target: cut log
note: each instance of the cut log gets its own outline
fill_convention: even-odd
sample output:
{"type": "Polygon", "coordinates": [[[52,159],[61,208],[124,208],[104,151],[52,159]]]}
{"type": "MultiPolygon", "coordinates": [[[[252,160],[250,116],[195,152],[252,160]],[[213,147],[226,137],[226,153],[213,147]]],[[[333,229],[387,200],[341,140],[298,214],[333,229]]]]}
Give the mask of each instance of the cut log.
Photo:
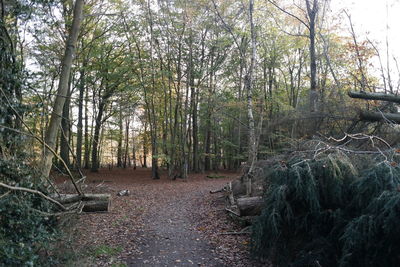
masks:
{"type": "Polygon", "coordinates": [[[109,194],[86,194],[82,195],[72,194],[63,194],[56,198],[60,203],[65,204],[71,204],[80,202],[84,203],[83,204],[82,212],[105,212],[109,211],[110,205],[110,201],[111,195],[109,194]]]}
{"type": "Polygon", "coordinates": [[[61,203],[64,204],[68,204],[80,201],[109,201],[109,200],[111,196],[110,194],[86,194],[82,195],[72,194],[62,194],[58,197],[54,197],[61,203]]]}
{"type": "Polygon", "coordinates": [[[110,201],[106,200],[98,200],[96,201],[85,201],[84,204],[82,211],[85,212],[107,212],[109,209],[110,201]]]}
{"type": "Polygon", "coordinates": [[[400,124],[400,114],[385,113],[375,112],[365,111],[361,111],[360,114],[360,119],[364,121],[377,122],[392,122],[398,124],[400,124]]]}
{"type": "Polygon", "coordinates": [[[347,94],[352,98],[362,99],[369,100],[378,100],[390,102],[400,104],[400,96],[395,95],[391,94],[379,93],[357,92],[352,91],[347,94]]]}
{"type": "Polygon", "coordinates": [[[262,198],[263,197],[246,197],[238,198],[236,202],[237,202],[237,208],[238,206],[240,216],[253,216],[261,214],[262,207],[264,202],[262,198]]]}

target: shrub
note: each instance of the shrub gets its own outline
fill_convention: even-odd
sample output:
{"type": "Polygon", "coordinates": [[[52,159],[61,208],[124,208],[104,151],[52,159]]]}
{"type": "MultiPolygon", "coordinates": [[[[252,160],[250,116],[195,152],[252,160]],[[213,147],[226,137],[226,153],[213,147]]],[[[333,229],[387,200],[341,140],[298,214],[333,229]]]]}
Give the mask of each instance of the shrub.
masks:
{"type": "MultiPolygon", "coordinates": [[[[53,240],[56,235],[56,219],[52,216],[46,216],[42,212],[52,212],[53,208],[49,202],[34,194],[23,192],[10,191],[0,186],[0,266],[32,266],[43,265],[39,256],[40,251],[45,251],[47,245],[53,240]]],[[[0,181],[15,186],[30,188],[46,193],[47,191],[39,179],[40,176],[29,166],[18,160],[0,158],[0,181]]]]}

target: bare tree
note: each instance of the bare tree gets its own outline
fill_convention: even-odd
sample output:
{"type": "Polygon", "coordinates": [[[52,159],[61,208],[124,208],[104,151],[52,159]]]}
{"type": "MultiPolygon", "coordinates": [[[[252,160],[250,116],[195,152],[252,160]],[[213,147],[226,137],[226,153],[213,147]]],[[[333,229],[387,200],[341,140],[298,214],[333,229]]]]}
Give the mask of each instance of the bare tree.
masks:
{"type": "Polygon", "coordinates": [[[320,1],[324,0],[304,0],[305,2],[306,8],[305,12],[306,16],[306,21],[284,9],[272,0],[267,0],[274,6],[284,13],[296,19],[307,28],[309,32],[308,37],[310,41],[309,47],[310,67],[310,80],[309,107],[311,112],[314,112],[318,110],[318,99],[319,97],[317,81],[317,60],[315,44],[316,38],[316,27],[320,5],[320,1]]]}

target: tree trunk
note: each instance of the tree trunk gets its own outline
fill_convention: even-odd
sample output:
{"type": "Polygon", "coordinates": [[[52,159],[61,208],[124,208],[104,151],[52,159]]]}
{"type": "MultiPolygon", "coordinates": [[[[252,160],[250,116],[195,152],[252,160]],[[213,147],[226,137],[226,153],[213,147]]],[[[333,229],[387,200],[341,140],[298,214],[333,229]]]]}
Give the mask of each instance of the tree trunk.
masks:
{"type": "Polygon", "coordinates": [[[71,88],[70,90],[71,85],[71,81],[70,81],[66,99],[64,104],[61,121],[61,125],[60,146],[60,155],[61,159],[65,162],[69,169],[70,165],[70,153],[69,149],[70,129],[70,106],[71,88]]]}
{"type": "Polygon", "coordinates": [[[135,138],[134,131],[131,132],[133,132],[132,141],[132,155],[133,167],[135,171],[137,167],[136,159],[137,161],[136,157],[136,153],[135,138]]]}
{"type": "Polygon", "coordinates": [[[85,124],[84,143],[84,167],[85,169],[89,169],[90,163],[90,150],[89,133],[89,116],[88,112],[89,96],[88,90],[86,90],[85,95],[85,124]]]}
{"type": "Polygon", "coordinates": [[[129,150],[129,130],[130,124],[129,117],[127,117],[125,123],[125,144],[124,159],[123,168],[126,168],[128,164],[128,160],[129,161],[129,165],[130,167],[129,150]]]}
{"type": "Polygon", "coordinates": [[[360,115],[360,120],[364,121],[377,122],[383,122],[400,124],[400,114],[385,113],[377,112],[364,111],[360,111],[359,117],[360,115]]]}
{"type": "MultiPolygon", "coordinates": [[[[68,89],[68,82],[70,75],[71,68],[74,55],[82,17],[82,13],[84,2],[83,0],[76,0],[73,15],[72,25],[66,45],[65,52],[62,62],[61,72],[57,94],[54,104],[48,128],[47,128],[45,136],[45,143],[52,149],[54,149],[57,135],[57,131],[61,121],[62,109],[63,109],[68,89]]],[[[48,178],[52,166],[53,154],[49,149],[45,148],[44,150],[43,159],[41,166],[43,175],[48,178]]]]}
{"type": "Polygon", "coordinates": [[[391,94],[379,93],[368,93],[363,91],[361,92],[350,91],[348,94],[351,98],[363,99],[368,100],[377,100],[390,102],[400,104],[400,96],[395,95],[391,94]]]}
{"type": "Polygon", "coordinates": [[[145,121],[144,126],[143,143],[143,161],[142,166],[143,168],[147,168],[147,158],[148,150],[147,141],[148,143],[147,138],[147,124],[145,121]]]}
{"type": "Polygon", "coordinates": [[[92,162],[91,171],[93,172],[97,172],[99,168],[99,161],[98,157],[99,153],[98,154],[100,137],[100,132],[102,124],[102,120],[105,107],[105,101],[101,100],[99,105],[98,114],[96,118],[93,139],[92,147],[92,151],[91,164],[92,162]]]}
{"type": "MultiPolygon", "coordinates": [[[[255,124],[253,112],[253,77],[255,65],[256,53],[256,42],[255,29],[253,19],[254,4],[254,0],[250,0],[249,7],[250,33],[251,31],[251,54],[250,65],[245,76],[244,80],[247,97],[247,106],[249,134],[248,145],[249,149],[248,154],[249,154],[248,159],[248,164],[250,167],[248,173],[252,173],[254,164],[256,160],[257,156],[257,149],[255,128],[255,124]]],[[[251,187],[251,186],[248,186],[248,191],[251,187]]],[[[250,191],[247,193],[250,194],[250,191]]]]}
{"type": "Polygon", "coordinates": [[[198,94],[194,85],[194,77],[192,77],[191,82],[191,96],[192,104],[191,102],[192,112],[192,124],[193,152],[193,170],[195,173],[199,172],[199,150],[198,129],[198,113],[197,109],[198,101],[198,94]]]}
{"type": "Polygon", "coordinates": [[[76,162],[77,168],[81,168],[82,164],[82,154],[83,132],[83,102],[85,87],[85,64],[83,64],[80,73],[79,93],[78,106],[78,115],[77,130],[77,134],[76,155],[76,162]]]}
{"type": "Polygon", "coordinates": [[[307,12],[308,17],[309,21],[309,35],[310,43],[309,47],[310,59],[310,97],[309,95],[310,101],[310,112],[314,112],[318,110],[318,99],[317,76],[317,63],[315,45],[315,28],[316,18],[318,11],[318,0],[312,0],[313,2],[312,7],[311,5],[310,0],[306,0],[307,12]]]}
{"type": "Polygon", "coordinates": [[[117,156],[117,167],[122,167],[122,153],[123,155],[122,149],[123,131],[123,123],[122,114],[122,110],[121,105],[119,109],[118,127],[118,139],[117,156]]]}

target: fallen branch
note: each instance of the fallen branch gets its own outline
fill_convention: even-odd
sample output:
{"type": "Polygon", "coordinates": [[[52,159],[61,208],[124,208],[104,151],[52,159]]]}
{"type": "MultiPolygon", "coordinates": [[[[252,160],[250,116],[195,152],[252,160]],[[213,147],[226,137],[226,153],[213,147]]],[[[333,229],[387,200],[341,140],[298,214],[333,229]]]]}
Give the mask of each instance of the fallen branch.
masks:
{"type": "Polygon", "coordinates": [[[350,91],[348,94],[351,98],[363,99],[368,100],[376,100],[385,101],[389,102],[396,103],[400,104],[400,96],[395,95],[391,94],[379,93],[359,92],[350,91]]]}
{"type": "Polygon", "coordinates": [[[252,227],[250,226],[248,226],[244,228],[240,231],[236,231],[226,232],[218,233],[218,235],[238,235],[247,234],[251,234],[251,231],[248,230],[252,227]]]}
{"type": "Polygon", "coordinates": [[[61,216],[69,214],[81,213],[84,206],[82,202],[78,205],[77,209],[72,210],[63,212],[51,213],[42,211],[35,209],[32,208],[31,210],[32,210],[43,216],[53,217],[61,216]]]}
{"type": "Polygon", "coordinates": [[[241,217],[239,216],[241,215],[236,212],[228,208],[226,208],[224,209],[232,214],[236,215],[237,217],[241,217]]]}
{"type": "Polygon", "coordinates": [[[226,232],[218,233],[218,235],[240,235],[247,234],[251,234],[251,232],[247,231],[241,231],[239,232],[226,232]]]}
{"type": "Polygon", "coordinates": [[[27,188],[21,187],[17,187],[8,185],[0,182],[0,186],[6,188],[10,190],[17,191],[21,191],[30,193],[38,195],[43,198],[56,205],[64,211],[68,210],[65,206],[58,201],[50,197],[39,191],[27,188]]]}
{"type": "Polygon", "coordinates": [[[210,194],[220,193],[218,192],[224,192],[225,190],[223,187],[222,189],[216,190],[212,190],[211,189],[210,194]]]}
{"type": "Polygon", "coordinates": [[[364,121],[377,122],[389,122],[393,123],[400,124],[400,114],[384,113],[380,112],[362,111],[361,111],[359,117],[360,115],[360,119],[364,121]]]}
{"type": "MultiPolygon", "coordinates": [[[[63,159],[49,146],[40,138],[33,134],[33,132],[26,126],[29,133],[24,132],[13,128],[2,125],[0,125],[0,128],[2,128],[31,137],[35,139],[41,143],[44,146],[61,162],[65,168],[69,177],[70,177],[70,181],[71,181],[74,187],[78,194],[83,194],[81,190],[76,183],[72,174],[72,173],[63,159]]],[[[25,126],[25,122],[22,121],[22,118],[21,120],[22,122],[25,126]]]]}
{"type": "Polygon", "coordinates": [[[4,197],[5,197],[11,193],[11,191],[7,191],[7,192],[1,195],[0,198],[0,199],[4,197]]]}

